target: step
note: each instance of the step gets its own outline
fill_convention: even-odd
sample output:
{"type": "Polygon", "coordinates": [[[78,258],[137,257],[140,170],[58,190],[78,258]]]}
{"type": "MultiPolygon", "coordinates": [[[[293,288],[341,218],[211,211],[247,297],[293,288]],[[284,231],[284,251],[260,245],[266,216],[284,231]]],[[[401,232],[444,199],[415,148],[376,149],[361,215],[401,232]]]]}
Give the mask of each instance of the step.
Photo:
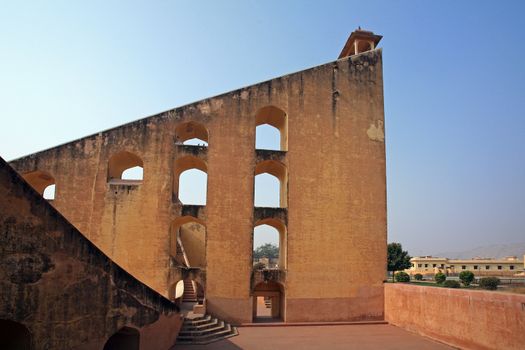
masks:
{"type": "Polygon", "coordinates": [[[190,323],[184,323],[182,327],[181,326],[181,331],[199,331],[215,327],[216,326],[221,322],[223,322],[215,318],[208,322],[199,324],[198,325],[194,325],[190,323]]]}
{"type": "Polygon", "coordinates": [[[189,331],[196,330],[201,330],[214,327],[220,322],[220,320],[214,319],[208,322],[197,324],[195,325],[190,323],[182,325],[181,330],[189,331]]]}
{"type": "Polygon", "coordinates": [[[185,319],[184,323],[185,322],[187,321],[191,322],[191,324],[195,326],[198,325],[203,324],[208,322],[213,319],[212,318],[210,315],[205,315],[207,316],[199,319],[185,319]]]}
{"type": "Polygon", "coordinates": [[[182,341],[190,341],[193,343],[209,342],[214,341],[221,339],[225,336],[231,335],[233,332],[233,328],[228,324],[220,330],[216,332],[203,335],[182,335],[177,338],[177,342],[182,341]]]}
{"type": "Polygon", "coordinates": [[[177,338],[176,344],[207,344],[234,336],[238,334],[237,329],[224,321],[220,320],[209,315],[205,315],[192,318],[185,318],[182,326],[177,338]]]}
{"type": "Polygon", "coordinates": [[[184,339],[177,339],[176,344],[179,345],[204,345],[223,340],[238,335],[238,333],[236,329],[232,329],[229,334],[223,334],[214,338],[204,339],[196,339],[192,340],[184,339]]]}
{"type": "Polygon", "coordinates": [[[227,326],[222,320],[211,327],[209,328],[205,328],[197,330],[182,330],[179,332],[179,336],[186,336],[201,337],[205,336],[209,334],[216,333],[222,331],[227,328],[228,324],[227,326]]]}
{"type": "Polygon", "coordinates": [[[185,322],[196,321],[201,321],[207,319],[211,319],[211,316],[209,315],[203,315],[197,316],[196,314],[192,314],[193,317],[187,317],[185,318],[185,322]]]}

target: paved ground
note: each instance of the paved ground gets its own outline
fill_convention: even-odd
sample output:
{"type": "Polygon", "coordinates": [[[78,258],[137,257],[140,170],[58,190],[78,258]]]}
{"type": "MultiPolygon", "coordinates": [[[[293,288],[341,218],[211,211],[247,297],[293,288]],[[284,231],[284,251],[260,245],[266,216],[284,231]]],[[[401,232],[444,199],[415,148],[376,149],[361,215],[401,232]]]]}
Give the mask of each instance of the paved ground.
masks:
{"type": "Polygon", "coordinates": [[[298,349],[302,350],[325,349],[335,350],[350,349],[362,350],[375,349],[426,350],[449,350],[453,348],[406,331],[400,328],[390,325],[336,325],[332,326],[293,326],[271,327],[238,327],[239,335],[225,340],[206,345],[187,345],[175,346],[172,350],[235,350],[242,349],[255,350],[280,349],[291,350],[298,349]]]}

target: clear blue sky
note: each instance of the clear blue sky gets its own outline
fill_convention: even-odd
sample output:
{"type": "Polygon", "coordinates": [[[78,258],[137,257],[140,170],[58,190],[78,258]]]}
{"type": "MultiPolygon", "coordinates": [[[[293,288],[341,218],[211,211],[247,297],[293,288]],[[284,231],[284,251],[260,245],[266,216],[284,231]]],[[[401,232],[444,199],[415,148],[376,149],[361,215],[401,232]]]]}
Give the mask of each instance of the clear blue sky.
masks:
{"type": "Polygon", "coordinates": [[[2,1],[0,15],[0,114],[1,122],[0,155],[8,160],[165,110],[250,84],[331,61],[337,57],[350,32],[359,26],[383,35],[384,80],[387,142],[389,241],[400,241],[413,255],[445,250],[464,249],[485,244],[525,241],[525,110],[524,25],[525,1],[242,1],[38,1],[30,2],[2,1]]]}

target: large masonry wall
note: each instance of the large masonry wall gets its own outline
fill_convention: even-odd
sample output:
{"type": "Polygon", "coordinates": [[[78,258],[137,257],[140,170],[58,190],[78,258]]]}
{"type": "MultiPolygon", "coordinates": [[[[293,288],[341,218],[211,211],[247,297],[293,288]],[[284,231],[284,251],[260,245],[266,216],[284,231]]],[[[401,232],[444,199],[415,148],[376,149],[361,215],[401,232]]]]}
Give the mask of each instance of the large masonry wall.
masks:
{"type": "Polygon", "coordinates": [[[136,329],[140,335],[140,346],[144,349],[169,349],[174,343],[182,321],[176,306],[159,294],[141,283],[109,259],[39,195],[0,157],[0,319],[19,322],[29,329],[33,349],[102,349],[107,339],[124,326],[136,329]]]}
{"type": "Polygon", "coordinates": [[[463,349],[523,349],[525,342],[525,295],[487,291],[468,290],[415,286],[400,283],[392,284],[386,283],[385,288],[385,319],[392,324],[435,339],[463,349]]]}
{"type": "Polygon", "coordinates": [[[284,289],[284,321],[325,321],[375,319],[383,317],[383,286],[385,266],[381,264],[363,265],[362,261],[386,261],[386,194],[382,71],[381,50],[375,50],[285,76],[172,110],[11,162],[20,173],[38,170],[49,172],[56,178],[56,198],[52,204],[109,256],[139,279],[164,295],[176,281],[170,271],[171,223],[187,213],[174,194],[174,166],[184,156],[193,155],[204,161],[208,175],[206,207],[191,210],[206,227],[206,289],[207,309],[233,323],[250,322],[252,318],[252,302],[250,294],[252,235],[255,221],[261,219],[253,208],[255,167],[258,161],[277,159],[287,168],[283,193],[287,196],[287,209],[279,211],[279,219],[286,228],[283,241],[287,255],[284,289]],[[262,107],[276,106],[287,114],[287,152],[255,152],[256,114],[262,107]],[[131,151],[144,161],[144,179],[141,185],[112,185],[107,182],[109,157],[121,151],[131,151]],[[174,141],[176,128],[188,120],[204,125],[209,134],[209,147],[205,149],[177,146],[174,141]]]}

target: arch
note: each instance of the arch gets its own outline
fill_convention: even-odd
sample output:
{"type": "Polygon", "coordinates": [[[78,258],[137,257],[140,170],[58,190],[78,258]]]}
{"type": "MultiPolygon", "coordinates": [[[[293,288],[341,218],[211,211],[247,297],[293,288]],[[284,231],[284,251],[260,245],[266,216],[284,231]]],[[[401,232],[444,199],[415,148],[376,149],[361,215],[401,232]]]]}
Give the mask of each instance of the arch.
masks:
{"type": "Polygon", "coordinates": [[[138,156],[130,152],[126,151],[121,151],[111,156],[108,162],[108,182],[136,181],[142,181],[143,177],[142,172],[136,170],[136,173],[140,173],[140,177],[123,179],[123,173],[128,170],[139,167],[139,168],[143,169],[143,163],[142,159],[138,156]]]}
{"type": "Polygon", "coordinates": [[[355,54],[357,54],[372,50],[374,49],[374,41],[370,40],[358,40],[356,39],[354,43],[354,50],[355,54]]]}
{"type": "Polygon", "coordinates": [[[206,226],[203,221],[191,216],[183,216],[174,220],[171,225],[170,232],[170,253],[175,259],[177,261],[188,267],[195,267],[206,268],[206,226]]]}
{"type": "Polygon", "coordinates": [[[285,311],[285,291],[284,286],[277,282],[273,281],[267,281],[256,284],[252,293],[253,299],[253,322],[262,321],[267,321],[270,319],[275,321],[284,319],[285,311]],[[264,310],[269,307],[272,310],[264,310]]]}
{"type": "Polygon", "coordinates": [[[31,349],[31,335],[28,328],[22,324],[11,320],[0,319],[0,349],[6,349],[27,350],[31,349]]]}
{"type": "MultiPolygon", "coordinates": [[[[191,155],[187,155],[179,158],[175,161],[173,173],[174,171],[173,185],[174,197],[180,202],[184,204],[191,204],[206,205],[207,181],[207,165],[202,159],[191,155]],[[193,170],[194,169],[198,170],[206,175],[206,176],[199,176],[199,173],[187,173],[190,175],[187,179],[183,177],[181,182],[181,176],[187,171],[193,170]],[[183,194],[188,193],[192,194],[193,200],[187,201],[188,203],[183,203],[181,196],[181,189],[183,194]],[[191,174],[196,181],[192,183],[186,180],[191,179],[191,174]],[[189,203],[191,201],[199,202],[197,203],[189,203]]],[[[187,194],[186,197],[190,197],[187,194]]]]}
{"type": "Polygon", "coordinates": [[[174,301],[182,297],[184,290],[184,283],[182,279],[181,279],[171,285],[168,291],[168,296],[170,300],[174,301]]]}
{"type": "Polygon", "coordinates": [[[208,131],[204,125],[200,123],[193,121],[188,121],[177,125],[175,129],[175,144],[181,144],[194,145],[199,144],[202,142],[204,146],[208,146],[209,135],[208,131]],[[191,142],[192,140],[196,140],[195,142],[191,142]]]}
{"type": "Polygon", "coordinates": [[[263,225],[267,225],[272,227],[278,231],[279,235],[279,260],[278,264],[280,269],[286,269],[287,261],[287,229],[285,224],[281,220],[273,218],[265,218],[257,221],[254,226],[254,229],[259,226],[263,225]]]}
{"type": "MultiPolygon", "coordinates": [[[[280,138],[280,147],[276,150],[286,151],[288,146],[288,125],[287,114],[281,109],[273,105],[269,105],[261,108],[257,112],[255,118],[256,123],[256,127],[262,125],[267,124],[279,130],[280,138]]],[[[256,141],[257,144],[257,138],[256,141]]]]}
{"type": "Polygon", "coordinates": [[[55,198],[56,184],[53,184],[48,186],[44,189],[43,194],[44,199],[50,200],[54,200],[55,198]]]}
{"type": "Polygon", "coordinates": [[[133,181],[141,181],[143,178],[143,168],[140,166],[134,166],[136,167],[129,168],[123,171],[121,178],[122,180],[133,181]]]}
{"type": "MultiPolygon", "coordinates": [[[[278,161],[272,160],[266,160],[256,164],[255,169],[255,176],[266,173],[271,175],[275,177],[279,180],[279,207],[287,207],[287,199],[288,177],[288,171],[286,166],[282,163],[278,161]]],[[[254,190],[257,191],[257,186],[254,190]]]]}
{"type": "Polygon", "coordinates": [[[38,170],[36,171],[28,172],[22,175],[25,181],[26,181],[39,193],[46,199],[51,200],[55,199],[56,183],[55,179],[50,173],[43,171],[38,170]]]}
{"type": "Polygon", "coordinates": [[[105,344],[103,350],[139,350],[140,342],[140,333],[137,329],[129,327],[123,327],[109,338],[105,344]]]}

